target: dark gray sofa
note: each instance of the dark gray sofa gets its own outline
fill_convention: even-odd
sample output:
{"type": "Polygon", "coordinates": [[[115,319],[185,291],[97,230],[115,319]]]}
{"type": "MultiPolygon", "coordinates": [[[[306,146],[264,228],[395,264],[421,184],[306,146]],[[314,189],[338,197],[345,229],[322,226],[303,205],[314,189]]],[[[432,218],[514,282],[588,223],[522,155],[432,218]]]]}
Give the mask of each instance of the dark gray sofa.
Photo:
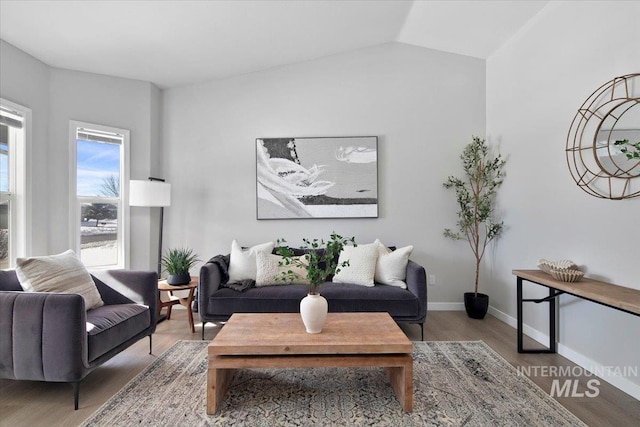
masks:
{"type": "Polygon", "coordinates": [[[79,382],[94,369],[142,338],[148,336],[152,345],[151,337],[156,328],[158,292],[157,287],[157,276],[155,272],[115,270],[94,273],[92,277],[104,302],[103,306],[85,312],[84,301],[80,295],[33,292],[23,292],[14,270],[0,271],[0,378],[54,382],[71,382],[74,390],[74,407],[78,410],[79,382]]]}
{"type": "MultiPolygon", "coordinates": [[[[202,324],[202,339],[204,339],[204,327],[207,322],[226,321],[234,313],[260,313],[283,312],[292,313],[299,312],[300,301],[308,292],[308,286],[299,284],[292,284],[249,288],[241,292],[221,286],[228,277],[219,263],[213,262],[214,258],[202,266],[200,270],[198,289],[198,311],[202,324]]],[[[424,322],[426,318],[427,290],[425,268],[410,260],[407,266],[406,281],[408,289],[378,284],[372,287],[349,284],[326,282],[320,286],[319,291],[328,301],[329,312],[388,312],[396,322],[415,323],[420,324],[423,340],[424,322]]]]}

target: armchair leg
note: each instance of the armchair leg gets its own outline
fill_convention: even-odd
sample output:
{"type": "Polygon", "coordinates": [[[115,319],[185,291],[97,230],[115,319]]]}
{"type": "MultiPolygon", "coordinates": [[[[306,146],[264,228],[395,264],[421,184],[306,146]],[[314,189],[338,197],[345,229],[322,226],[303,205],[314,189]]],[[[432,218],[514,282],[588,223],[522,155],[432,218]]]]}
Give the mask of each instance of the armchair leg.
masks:
{"type": "Polygon", "coordinates": [[[424,323],[420,323],[421,331],[421,340],[424,341],[424,323]]]}
{"type": "Polygon", "coordinates": [[[151,356],[152,352],[152,336],[150,333],[149,338],[149,353],[151,356]]]}
{"type": "Polygon", "coordinates": [[[78,410],[79,398],[79,388],[80,382],[74,382],[72,383],[74,395],[74,410],[78,410]]]}
{"type": "Polygon", "coordinates": [[[204,340],[204,336],[205,324],[208,322],[202,321],[202,338],[200,339],[204,340]]]}

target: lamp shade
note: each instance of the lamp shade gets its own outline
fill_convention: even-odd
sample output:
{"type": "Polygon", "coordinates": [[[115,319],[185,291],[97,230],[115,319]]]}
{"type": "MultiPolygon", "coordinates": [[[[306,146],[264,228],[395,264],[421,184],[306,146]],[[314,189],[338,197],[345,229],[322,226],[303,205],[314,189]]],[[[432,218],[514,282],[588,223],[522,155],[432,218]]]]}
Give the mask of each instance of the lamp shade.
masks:
{"type": "Polygon", "coordinates": [[[171,185],[161,181],[139,180],[130,180],[129,197],[129,202],[130,206],[157,207],[163,207],[170,206],[171,202],[171,185]]]}

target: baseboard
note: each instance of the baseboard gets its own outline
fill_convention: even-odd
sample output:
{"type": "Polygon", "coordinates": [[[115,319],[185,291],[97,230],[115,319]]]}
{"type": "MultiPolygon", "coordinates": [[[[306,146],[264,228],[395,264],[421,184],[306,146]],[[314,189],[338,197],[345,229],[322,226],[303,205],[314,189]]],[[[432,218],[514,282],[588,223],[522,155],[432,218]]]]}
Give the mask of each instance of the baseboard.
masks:
{"type": "MultiPolygon", "coordinates": [[[[547,347],[549,346],[549,336],[523,323],[523,330],[524,334],[541,344],[547,347]]],[[[497,318],[515,329],[517,328],[517,319],[514,318],[501,311],[498,310],[491,306],[490,305],[488,313],[497,318]]],[[[514,347],[518,344],[514,342],[514,347]]]]}
{"type": "Polygon", "coordinates": [[[464,303],[459,303],[451,302],[449,303],[427,303],[427,311],[465,311],[464,303]]]}
{"type": "MultiPolygon", "coordinates": [[[[598,377],[631,396],[640,401],[640,386],[624,377],[615,374],[605,375],[609,368],[558,342],[557,353],[583,368],[587,370],[597,371],[598,377]]],[[[523,323],[523,330],[524,334],[545,346],[549,346],[549,336],[523,323]]],[[[517,319],[491,306],[489,308],[490,314],[512,327],[517,329],[517,319]]]]}

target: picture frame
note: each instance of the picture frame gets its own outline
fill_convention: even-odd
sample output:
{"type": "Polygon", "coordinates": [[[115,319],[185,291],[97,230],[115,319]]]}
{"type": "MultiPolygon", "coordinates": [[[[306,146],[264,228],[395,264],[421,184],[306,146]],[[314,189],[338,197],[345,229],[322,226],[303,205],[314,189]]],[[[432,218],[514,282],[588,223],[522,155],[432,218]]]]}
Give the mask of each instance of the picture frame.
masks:
{"type": "Polygon", "coordinates": [[[312,137],[256,138],[256,214],[258,220],[275,219],[331,218],[378,218],[378,136],[349,136],[347,137],[312,137]]]}

